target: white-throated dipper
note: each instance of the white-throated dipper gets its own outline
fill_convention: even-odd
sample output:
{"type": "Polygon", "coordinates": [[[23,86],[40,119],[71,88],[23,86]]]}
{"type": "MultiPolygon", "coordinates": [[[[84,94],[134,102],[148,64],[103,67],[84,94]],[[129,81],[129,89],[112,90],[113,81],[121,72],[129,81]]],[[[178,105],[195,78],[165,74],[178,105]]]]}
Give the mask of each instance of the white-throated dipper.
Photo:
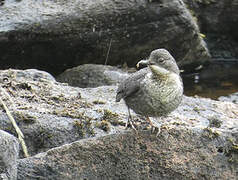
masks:
{"type": "Polygon", "coordinates": [[[126,79],[121,83],[119,84],[116,97],[116,102],[118,102],[123,98],[127,106],[129,114],[128,121],[132,126],[134,128],[130,121],[131,117],[129,109],[131,109],[136,113],[146,117],[149,122],[153,128],[153,125],[149,118],[150,117],[158,117],[165,116],[177,108],[181,102],[183,95],[183,85],[182,80],[180,76],[180,72],[175,60],[169,52],[165,49],[157,49],[152,52],[147,60],[142,60],[137,63],[137,66],[146,65],[147,67],[140,70],[132,74],[126,79]]]}

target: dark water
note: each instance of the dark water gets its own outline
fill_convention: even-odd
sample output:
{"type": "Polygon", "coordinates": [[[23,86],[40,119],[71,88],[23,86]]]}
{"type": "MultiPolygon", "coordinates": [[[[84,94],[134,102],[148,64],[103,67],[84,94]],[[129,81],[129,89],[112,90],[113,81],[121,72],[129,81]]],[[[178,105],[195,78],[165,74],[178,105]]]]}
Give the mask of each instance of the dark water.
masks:
{"type": "Polygon", "coordinates": [[[184,84],[185,94],[185,95],[192,96],[197,95],[202,97],[206,97],[214,99],[216,99],[221,96],[226,96],[236,92],[238,92],[238,61],[236,60],[231,60],[227,61],[223,60],[218,60],[220,61],[215,61],[206,68],[205,68],[200,72],[192,74],[182,74],[184,84]]]}

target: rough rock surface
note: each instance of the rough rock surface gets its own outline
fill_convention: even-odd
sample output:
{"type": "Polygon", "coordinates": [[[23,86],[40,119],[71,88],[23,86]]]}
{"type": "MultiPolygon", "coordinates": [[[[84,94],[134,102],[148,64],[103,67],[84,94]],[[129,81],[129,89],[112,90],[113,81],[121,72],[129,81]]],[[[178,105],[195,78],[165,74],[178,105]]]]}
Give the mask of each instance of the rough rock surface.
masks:
{"type": "Polygon", "coordinates": [[[19,150],[19,145],[17,139],[13,136],[4,131],[0,130],[0,179],[3,180],[13,180],[17,179],[17,162],[19,150]]]}
{"type": "Polygon", "coordinates": [[[165,0],[159,1],[137,0],[131,0],[127,1],[121,0],[80,0],[76,1],[72,0],[60,1],[40,1],[25,0],[21,1],[8,1],[0,7],[0,47],[1,51],[0,62],[0,68],[7,68],[11,67],[20,68],[35,68],[42,69],[55,74],[62,73],[66,68],[74,67],[80,64],[91,63],[103,64],[107,58],[108,63],[113,65],[127,63],[134,66],[136,62],[153,50],[162,47],[168,49],[173,55],[178,62],[182,65],[194,64],[195,66],[209,60],[209,54],[205,44],[200,36],[198,28],[184,4],[181,0],[165,0]]]}
{"type": "Polygon", "coordinates": [[[72,68],[73,69],[68,69],[64,72],[59,75],[56,79],[60,82],[67,83],[71,86],[79,87],[83,88],[88,87],[95,87],[109,85],[114,85],[120,82],[128,76],[128,74],[124,72],[120,69],[112,66],[99,65],[95,64],[85,64],[72,68]]]}
{"type": "Polygon", "coordinates": [[[231,94],[227,96],[223,96],[219,97],[219,100],[222,101],[228,102],[232,102],[236,104],[238,104],[238,92],[231,94]]]}
{"type": "Polygon", "coordinates": [[[32,179],[99,179],[237,179],[237,171],[238,163],[233,161],[235,157],[237,161],[237,151],[227,137],[210,134],[205,130],[201,131],[189,129],[183,126],[178,127],[170,125],[168,129],[164,129],[158,137],[151,135],[150,131],[144,131],[137,134],[130,132],[105,136],[98,138],[92,138],[85,140],[79,141],[56,148],[50,150],[30,158],[19,160],[18,179],[23,179],[27,178],[32,179]]]}
{"type": "MultiPolygon", "coordinates": [[[[93,136],[99,136],[103,134],[119,132],[118,128],[111,126],[110,122],[121,129],[123,129],[126,121],[126,114],[120,117],[117,113],[122,111],[124,105],[123,103],[115,104],[115,87],[104,87],[100,89],[84,89],[74,88],[57,82],[46,78],[38,78],[28,79],[29,75],[35,76],[34,73],[39,74],[39,72],[28,70],[19,73],[19,70],[5,70],[0,72],[3,83],[2,86],[11,96],[11,100],[3,95],[5,102],[12,113],[18,124],[25,136],[25,140],[30,154],[33,155],[37,153],[45,151],[50,148],[62,145],[66,143],[93,136]],[[26,75],[25,81],[16,74],[26,75]]],[[[2,129],[15,134],[15,131],[3,110],[0,116],[0,126],[2,129]]]]}
{"type": "MultiPolygon", "coordinates": [[[[197,97],[184,97],[181,105],[167,117],[155,122],[162,123],[161,132],[157,138],[147,130],[149,126],[144,119],[132,113],[133,118],[139,133],[135,134],[132,130],[125,131],[125,125],[128,115],[126,106],[123,102],[115,103],[116,86],[104,86],[96,88],[76,88],[50,80],[20,80],[12,74],[8,79],[7,83],[2,85],[11,96],[14,102],[13,106],[6,96],[3,99],[13,113],[16,120],[24,135],[31,157],[18,160],[18,179],[84,179],[154,179],[158,178],[165,179],[176,177],[183,179],[236,179],[238,167],[238,105],[230,102],[223,102],[197,97]]],[[[0,126],[8,132],[15,133],[13,128],[2,111],[0,126]]],[[[8,74],[5,70],[4,74],[8,74]]]]}

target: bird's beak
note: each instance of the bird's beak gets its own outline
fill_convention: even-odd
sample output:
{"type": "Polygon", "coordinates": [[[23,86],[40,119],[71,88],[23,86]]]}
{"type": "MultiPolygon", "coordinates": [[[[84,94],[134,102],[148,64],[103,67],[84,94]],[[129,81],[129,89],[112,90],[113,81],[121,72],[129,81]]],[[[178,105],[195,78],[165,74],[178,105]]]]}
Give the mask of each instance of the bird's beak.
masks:
{"type": "Polygon", "coordinates": [[[149,65],[149,61],[147,60],[140,60],[136,65],[137,69],[141,69],[148,66],[149,65]]]}

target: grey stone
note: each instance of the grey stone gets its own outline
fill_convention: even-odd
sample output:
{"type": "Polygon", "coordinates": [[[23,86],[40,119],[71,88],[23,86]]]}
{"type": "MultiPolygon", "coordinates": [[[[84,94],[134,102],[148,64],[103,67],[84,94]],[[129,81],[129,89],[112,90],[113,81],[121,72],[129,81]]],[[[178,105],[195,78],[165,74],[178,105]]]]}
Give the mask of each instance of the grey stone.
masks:
{"type": "MultiPolygon", "coordinates": [[[[115,93],[115,89],[110,87],[104,87],[95,91],[89,88],[86,89],[74,88],[67,85],[59,83],[54,80],[47,80],[28,78],[31,77],[31,72],[27,70],[19,73],[21,71],[12,69],[0,71],[1,78],[7,74],[22,74],[26,73],[25,79],[20,76],[8,76],[8,80],[5,86],[7,92],[9,92],[12,98],[12,102],[6,97],[3,96],[5,102],[12,113],[18,125],[23,132],[30,156],[61,145],[81,139],[96,136],[100,136],[104,134],[114,133],[118,131],[117,127],[110,128],[110,131],[104,131],[102,126],[105,119],[106,121],[119,125],[120,129],[124,128],[123,116],[119,118],[117,112],[114,112],[118,107],[120,112],[122,108],[114,103],[115,93]]],[[[14,134],[15,134],[15,130],[9,120],[5,112],[1,110],[0,119],[0,128],[14,134]]],[[[22,150],[20,152],[20,157],[23,157],[22,150]]]]}
{"type": "Polygon", "coordinates": [[[6,174],[5,173],[1,173],[3,174],[0,174],[0,180],[8,180],[8,178],[6,174]]]}
{"type": "Polygon", "coordinates": [[[15,137],[4,131],[0,130],[0,179],[7,180],[5,179],[14,180],[17,178],[17,161],[19,150],[19,145],[17,140],[15,137]]]}
{"type": "Polygon", "coordinates": [[[18,80],[22,79],[22,80],[39,81],[55,81],[55,79],[51,74],[44,71],[39,70],[35,69],[18,70],[14,69],[9,69],[7,70],[2,70],[0,76],[0,82],[5,83],[9,83],[9,79],[13,78],[17,78],[18,80]]]}
{"type": "Polygon", "coordinates": [[[139,59],[147,54],[153,49],[163,47],[169,50],[181,66],[193,64],[195,67],[208,61],[210,57],[209,53],[203,40],[200,36],[198,28],[192,17],[181,0],[163,0],[159,1],[137,0],[132,0],[128,1],[122,0],[113,1],[109,0],[102,0],[98,1],[90,0],[68,1],[47,1],[43,3],[39,1],[24,0],[19,2],[13,1],[8,1],[2,6],[0,6],[0,47],[1,51],[0,64],[1,68],[7,68],[11,67],[24,69],[29,68],[35,68],[42,69],[55,74],[59,74],[68,68],[87,63],[104,64],[106,60],[110,65],[122,64],[126,61],[129,66],[134,66],[139,59]]]}
{"type": "Polygon", "coordinates": [[[79,141],[56,148],[50,150],[30,158],[19,160],[18,175],[18,179],[86,179],[178,179],[236,179],[237,175],[237,154],[232,147],[233,146],[228,137],[222,135],[217,137],[215,132],[210,134],[207,130],[201,131],[196,131],[186,127],[182,127],[169,126],[168,129],[163,129],[159,137],[151,136],[150,131],[141,131],[137,135],[131,132],[127,132],[79,141]]]}
{"type": "Polygon", "coordinates": [[[88,87],[95,87],[109,85],[114,85],[120,82],[125,79],[128,75],[120,69],[112,66],[106,65],[89,64],[85,64],[72,68],[73,69],[68,69],[57,77],[57,81],[65,83],[67,83],[71,86],[79,87],[83,88],[88,87]]]}

